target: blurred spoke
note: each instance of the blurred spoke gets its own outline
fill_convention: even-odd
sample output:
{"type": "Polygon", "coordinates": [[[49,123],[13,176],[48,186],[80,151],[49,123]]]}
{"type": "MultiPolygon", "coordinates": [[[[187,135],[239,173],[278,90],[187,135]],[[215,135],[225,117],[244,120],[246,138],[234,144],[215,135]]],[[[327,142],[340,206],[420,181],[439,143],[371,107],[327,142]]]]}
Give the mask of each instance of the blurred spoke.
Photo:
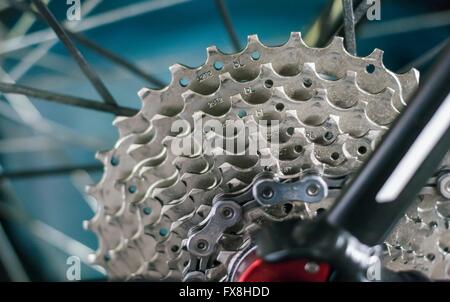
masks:
{"type": "MultiPolygon", "coordinates": [[[[31,50],[28,54],[22,57],[20,62],[9,72],[11,78],[15,81],[17,81],[24,75],[43,57],[48,53],[53,46],[57,44],[58,40],[51,40],[53,41],[48,41],[31,50]]],[[[89,15],[103,0],[88,0],[82,4],[81,8],[81,12],[85,15],[89,15]]],[[[13,3],[12,5],[17,6],[17,8],[22,10],[24,9],[28,10],[28,6],[23,6],[18,3],[20,2],[13,2],[16,0],[7,0],[13,3]]],[[[79,25],[79,23],[73,23],[65,22],[64,24],[67,26],[71,25],[70,28],[77,28],[79,25]]],[[[37,12],[30,10],[34,12],[33,17],[36,17],[37,12]]]]}
{"type": "Polygon", "coordinates": [[[104,269],[95,265],[93,267],[89,259],[89,255],[94,254],[94,251],[82,243],[74,239],[51,226],[39,220],[34,219],[27,214],[16,207],[0,201],[0,218],[21,224],[27,227],[29,231],[37,237],[68,255],[69,256],[78,256],[82,262],[101,273],[105,274],[104,269]]]}
{"type": "Polygon", "coordinates": [[[45,136],[31,136],[33,137],[16,138],[4,139],[0,140],[0,154],[7,154],[35,152],[47,152],[60,149],[63,147],[55,142],[55,141],[45,136]]]}
{"type": "Polygon", "coordinates": [[[71,179],[74,186],[79,192],[83,197],[84,200],[88,205],[91,209],[94,214],[97,210],[97,201],[91,196],[86,193],[86,186],[91,185],[95,183],[91,177],[86,170],[78,170],[71,173],[71,179]]]}
{"type": "MultiPolygon", "coordinates": [[[[84,31],[110,24],[158,10],[183,3],[189,2],[192,0],[153,0],[151,1],[146,1],[124,6],[98,15],[83,19],[80,24],[80,25],[73,29],[76,32],[84,31]]],[[[23,36],[5,41],[0,45],[0,54],[6,53],[21,49],[55,39],[57,38],[55,34],[50,29],[46,29],[23,36]]]]}
{"type": "MultiPolygon", "coordinates": [[[[9,107],[6,103],[0,102],[0,114],[8,119],[26,126],[40,133],[42,133],[57,139],[71,145],[81,145],[91,149],[97,150],[106,144],[99,139],[79,134],[63,125],[44,118],[27,97],[23,95],[15,94],[4,94],[10,105],[9,107]]],[[[13,83],[12,79],[0,67],[0,75],[9,83],[13,83]]]]}
{"type": "Polygon", "coordinates": [[[342,0],[343,4],[343,8],[344,30],[344,35],[345,39],[344,40],[346,48],[348,52],[354,55],[356,55],[356,48],[355,25],[355,20],[353,8],[353,1],[351,0],[342,0]]]}
{"type": "Polygon", "coordinates": [[[77,33],[69,31],[68,32],[70,36],[81,44],[87,47],[113,62],[126,69],[132,73],[140,77],[148,82],[157,86],[157,88],[165,87],[165,83],[158,79],[154,76],[146,72],[134,64],[120,56],[106,49],[92,41],[77,33]]]}
{"type": "Polygon", "coordinates": [[[74,172],[74,171],[83,170],[90,172],[102,171],[104,165],[98,164],[92,164],[88,165],[79,165],[56,167],[48,168],[17,171],[6,171],[0,172],[0,180],[5,179],[17,179],[38,177],[51,176],[66,174],[74,172]]]}
{"type": "Polygon", "coordinates": [[[46,22],[53,30],[58,37],[60,41],[64,44],[70,54],[78,64],[82,71],[92,84],[96,90],[103,99],[106,104],[117,105],[117,103],[97,74],[91,67],[80,52],[73,43],[63,27],[59,23],[58,21],[51,12],[45,4],[43,4],[41,0],[31,0],[39,12],[42,17],[46,22]]]}
{"type": "MultiPolygon", "coordinates": [[[[28,128],[38,133],[43,134],[56,140],[63,142],[65,146],[76,146],[78,147],[83,146],[91,150],[105,149],[104,148],[109,145],[99,139],[81,135],[82,134],[77,133],[72,130],[54,122],[47,120],[39,119],[24,119],[20,116],[17,113],[12,107],[3,102],[0,102],[0,115],[13,122],[28,128]]],[[[13,100],[16,97],[20,98],[25,96],[19,95],[5,95],[9,100],[13,100]]]]}

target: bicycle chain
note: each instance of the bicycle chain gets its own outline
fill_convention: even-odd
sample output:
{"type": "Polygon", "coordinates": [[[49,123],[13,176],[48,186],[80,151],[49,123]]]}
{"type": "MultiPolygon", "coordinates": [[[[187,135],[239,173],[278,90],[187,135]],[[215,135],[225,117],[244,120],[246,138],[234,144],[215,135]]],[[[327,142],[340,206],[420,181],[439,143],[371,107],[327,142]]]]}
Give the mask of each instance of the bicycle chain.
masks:
{"type": "MultiPolygon", "coordinates": [[[[188,234],[189,229],[199,223],[207,216],[215,196],[224,192],[234,192],[250,184],[255,176],[265,169],[271,169],[282,178],[294,178],[309,170],[336,177],[351,174],[375,147],[381,136],[405,105],[407,99],[418,85],[418,74],[415,70],[399,75],[393,74],[382,65],[382,51],[376,50],[365,58],[352,57],[344,50],[341,38],[337,38],[326,48],[311,48],[305,45],[299,33],[292,33],[288,42],[281,47],[266,47],[259,42],[256,36],[250,36],[247,47],[240,53],[232,55],[221,54],[214,46],[209,48],[206,64],[194,69],[178,65],[171,66],[172,81],[166,88],[156,91],[143,88],[139,93],[143,103],[142,109],[136,116],[129,118],[118,117],[114,123],[119,130],[119,139],[114,149],[96,155],[105,165],[104,177],[97,185],[88,189],[98,202],[98,210],[94,218],[86,223],[86,227],[96,233],[99,240],[99,247],[92,261],[106,268],[110,278],[138,278],[182,279],[182,270],[189,264],[190,257],[183,249],[181,244],[188,234]],[[265,148],[257,155],[216,155],[221,150],[215,150],[209,155],[204,154],[193,123],[196,116],[226,124],[226,120],[241,120],[255,124],[261,120],[281,120],[280,128],[270,128],[280,134],[280,148],[265,148]],[[172,153],[172,144],[179,144],[183,138],[190,138],[197,147],[187,156],[172,153]],[[180,121],[186,125],[185,132],[173,131],[171,126],[180,121]],[[261,159],[268,160],[270,164],[260,165],[261,159]]],[[[209,142],[224,133],[202,132],[200,139],[209,142]]],[[[256,135],[248,138],[247,147],[257,139],[265,139],[270,145],[270,139],[256,135]]],[[[221,139],[235,140],[236,136],[221,139]]]]}

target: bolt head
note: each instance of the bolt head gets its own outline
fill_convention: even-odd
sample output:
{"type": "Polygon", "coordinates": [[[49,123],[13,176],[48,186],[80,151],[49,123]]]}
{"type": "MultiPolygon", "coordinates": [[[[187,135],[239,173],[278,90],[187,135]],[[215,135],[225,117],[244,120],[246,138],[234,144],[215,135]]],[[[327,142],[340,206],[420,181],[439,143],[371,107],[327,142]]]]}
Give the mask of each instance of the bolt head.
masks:
{"type": "Polygon", "coordinates": [[[304,267],[305,271],[311,274],[315,274],[319,272],[320,268],[320,267],[317,263],[313,262],[307,262],[304,267]]]}
{"type": "Polygon", "coordinates": [[[310,196],[317,196],[319,194],[320,190],[320,189],[319,185],[315,184],[312,184],[308,186],[307,189],[306,193],[310,196]]]}
{"type": "Polygon", "coordinates": [[[228,219],[232,218],[234,214],[234,210],[232,208],[228,207],[224,207],[221,212],[222,216],[227,219],[228,219]]]}
{"type": "Polygon", "coordinates": [[[205,240],[199,240],[196,245],[197,249],[201,251],[203,251],[207,250],[209,245],[207,241],[205,240]]]}

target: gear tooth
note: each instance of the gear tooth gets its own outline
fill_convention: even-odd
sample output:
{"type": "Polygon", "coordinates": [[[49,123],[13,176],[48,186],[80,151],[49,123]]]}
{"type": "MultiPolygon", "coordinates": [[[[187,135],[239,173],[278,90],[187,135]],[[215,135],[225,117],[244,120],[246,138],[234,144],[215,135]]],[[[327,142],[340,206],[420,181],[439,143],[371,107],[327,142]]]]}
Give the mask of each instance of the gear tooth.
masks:
{"type": "Polygon", "coordinates": [[[104,163],[107,159],[109,154],[109,151],[100,151],[96,153],[95,156],[96,159],[104,163]]]}
{"type": "MultiPolygon", "coordinates": [[[[258,122],[255,116],[253,115],[249,115],[245,117],[247,123],[249,123],[249,125],[257,125],[258,122]]],[[[254,135],[253,133],[252,135],[254,135]]]]}
{"type": "MultiPolygon", "coordinates": [[[[373,143],[385,130],[384,124],[373,122],[367,115],[366,107],[379,101],[384,104],[371,112],[382,112],[399,99],[399,93],[403,94],[419,81],[415,69],[399,76],[397,82],[393,73],[382,67],[382,57],[375,52],[368,59],[351,56],[344,48],[342,38],[337,37],[324,49],[308,47],[299,32],[292,32],[288,40],[283,46],[271,48],[263,45],[256,34],[248,37],[246,49],[236,55],[226,55],[215,46],[208,47],[206,64],[196,69],[178,64],[170,66],[172,76],[171,85],[161,90],[143,89],[138,93],[144,107],[135,117],[115,119],[114,125],[119,128],[120,138],[114,148],[101,158],[105,165],[105,173],[100,183],[90,189],[90,194],[98,200],[98,214],[89,221],[83,222],[83,226],[95,233],[99,241],[99,248],[92,261],[106,268],[110,277],[131,277],[138,273],[150,275],[158,274],[162,280],[175,273],[180,280],[183,269],[180,265],[189,254],[177,240],[185,238],[208,214],[215,196],[249,186],[253,173],[261,173],[266,167],[279,177],[295,177],[309,169],[318,170],[327,175],[351,172],[358,165],[353,157],[363,139],[373,143]],[[179,137],[192,135],[191,117],[207,107],[211,107],[205,115],[208,119],[220,121],[240,119],[257,127],[262,115],[275,113],[283,123],[285,135],[277,146],[259,146],[260,153],[254,159],[242,154],[242,159],[232,160],[215,148],[210,156],[211,161],[205,167],[194,161],[206,156],[199,151],[189,157],[169,152],[169,143],[176,140],[168,130],[172,121],[184,121],[189,127],[179,137]],[[280,148],[299,146],[303,148],[294,158],[280,159],[280,148]],[[338,134],[335,142],[326,145],[319,142],[327,128],[338,134]],[[331,159],[331,151],[339,148],[340,156],[347,159],[343,165],[322,161],[331,159]],[[345,103],[342,99],[357,99],[354,107],[331,106],[326,94],[338,104],[345,103]],[[125,238],[135,239],[143,239],[137,250],[130,251],[125,238]],[[368,127],[365,137],[349,136],[350,130],[368,127]],[[265,89],[263,82],[270,78],[276,82],[271,89],[265,89]],[[132,257],[139,263],[139,270],[128,268],[132,257]],[[344,120],[349,124],[356,122],[345,131],[338,122],[344,120]],[[365,67],[370,64],[377,65],[376,73],[372,74],[365,67]],[[222,69],[213,64],[217,59],[223,62],[222,69]],[[262,52],[260,59],[254,59],[253,52],[262,52]],[[134,252],[146,254],[144,258],[134,257],[134,252]],[[154,203],[147,203],[144,199],[154,197],[154,203]],[[134,184],[138,188],[133,194],[130,189],[134,184]],[[279,111],[278,102],[286,106],[279,111]],[[183,160],[183,166],[177,163],[178,158],[183,160]],[[233,106],[228,110],[229,98],[233,106]],[[178,251],[171,250],[175,243],[178,251]],[[197,72],[201,79],[196,82],[197,72]],[[295,128],[291,134],[288,127],[295,128]],[[227,104],[222,104],[219,95],[227,104]],[[344,141],[349,145],[342,147],[344,141]],[[131,209],[132,204],[138,209],[131,209]]],[[[258,131],[250,133],[249,145],[256,145],[258,139],[269,140],[258,131]]],[[[203,138],[217,134],[209,131],[203,138]]]]}
{"type": "Polygon", "coordinates": [[[231,169],[232,168],[231,165],[232,167],[231,163],[227,162],[223,162],[220,166],[217,167],[219,168],[223,171],[221,172],[225,172],[231,169]]]}
{"type": "Polygon", "coordinates": [[[345,81],[349,81],[355,84],[356,85],[358,84],[356,83],[357,73],[355,71],[349,70],[346,72],[345,81]]]}
{"type": "Polygon", "coordinates": [[[152,90],[148,88],[141,88],[143,89],[139,90],[138,95],[142,101],[149,96],[152,92],[152,90]]]}
{"type": "Polygon", "coordinates": [[[92,231],[93,229],[92,220],[84,220],[82,224],[83,224],[83,228],[84,230],[88,230],[92,231]]]}
{"type": "Polygon", "coordinates": [[[397,92],[393,89],[389,87],[388,87],[383,91],[380,93],[385,94],[390,98],[392,98],[396,93],[397,92]]]}
{"type": "Polygon", "coordinates": [[[131,154],[137,149],[145,147],[146,146],[144,146],[140,144],[132,144],[128,147],[127,152],[127,154],[131,154]]]}
{"type": "Polygon", "coordinates": [[[257,34],[252,34],[254,35],[250,35],[247,37],[247,41],[248,45],[247,46],[252,44],[256,44],[262,46],[263,46],[263,45],[259,38],[257,34]]]}
{"type": "Polygon", "coordinates": [[[300,45],[299,46],[300,49],[308,49],[308,50],[312,48],[308,46],[304,39],[303,35],[300,35],[299,39],[298,41],[300,45]]]}
{"type": "Polygon", "coordinates": [[[294,43],[298,42],[302,40],[302,37],[301,32],[291,32],[290,35],[288,42],[289,43],[295,42],[294,43]]]}
{"type": "Polygon", "coordinates": [[[274,87],[274,96],[280,96],[284,97],[286,96],[285,92],[284,87],[280,86],[281,87],[274,87]]]}
{"type": "Polygon", "coordinates": [[[326,99],[328,94],[328,91],[326,89],[318,88],[316,90],[316,95],[314,97],[321,99],[326,99]]]}
{"type": "MultiPolygon", "coordinates": [[[[105,262],[106,255],[110,256],[110,254],[108,251],[104,251],[103,248],[98,250],[97,250],[95,254],[92,254],[88,255],[88,260],[90,261],[91,265],[98,265],[103,267],[107,267],[105,262]]],[[[113,259],[111,258],[107,261],[111,261],[113,259]]],[[[112,273],[111,270],[110,273],[112,273]]]]}
{"type": "Polygon", "coordinates": [[[334,50],[339,51],[346,51],[344,46],[344,42],[342,37],[336,36],[335,35],[329,45],[328,44],[325,48],[334,50]]]}
{"type": "Polygon", "coordinates": [[[128,117],[120,116],[116,117],[113,121],[113,126],[116,126],[114,127],[120,128],[128,119],[128,117]]]}
{"type": "Polygon", "coordinates": [[[143,152],[139,152],[143,149],[141,148],[145,148],[144,146],[137,144],[133,144],[128,148],[127,153],[128,154],[134,159],[138,161],[138,160],[143,158],[144,157],[140,154],[143,152]]]}
{"type": "Polygon", "coordinates": [[[106,223],[111,223],[111,222],[113,218],[111,215],[106,215],[105,214],[104,219],[106,223]]]}
{"type": "Polygon", "coordinates": [[[88,185],[85,187],[85,191],[90,195],[91,195],[93,190],[94,186],[90,185],[88,185]]]}
{"type": "Polygon", "coordinates": [[[85,187],[85,192],[86,190],[87,194],[95,198],[98,197],[98,195],[97,197],[99,191],[98,186],[94,185],[89,185],[85,187]]]}
{"type": "Polygon", "coordinates": [[[142,111],[141,111],[132,117],[116,117],[113,122],[113,125],[118,128],[119,134],[119,142],[123,138],[127,136],[132,133],[140,134],[146,131],[150,126],[150,124],[146,118],[142,115],[142,111]]]}
{"type": "Polygon", "coordinates": [[[88,195],[94,198],[97,202],[97,203],[101,202],[102,198],[101,193],[102,192],[98,185],[96,186],[90,186],[86,188],[86,191],[88,195]]]}
{"type": "Polygon", "coordinates": [[[180,64],[177,63],[172,65],[169,68],[169,70],[172,76],[172,80],[176,79],[179,72],[180,73],[181,73],[187,70],[188,70],[188,68],[180,64]]]}
{"type": "Polygon", "coordinates": [[[262,64],[260,67],[260,77],[263,77],[275,75],[275,74],[278,75],[274,69],[272,63],[265,63],[267,64],[262,64]]]}
{"type": "Polygon", "coordinates": [[[115,126],[119,131],[120,137],[122,137],[128,134],[130,126],[139,113],[136,116],[132,117],[126,117],[120,116],[116,117],[113,121],[113,126],[115,126]]]}
{"type": "Polygon", "coordinates": [[[289,98],[285,91],[284,87],[280,86],[281,87],[275,87],[273,88],[272,97],[274,98],[289,99],[289,98]]]}
{"type": "Polygon", "coordinates": [[[181,94],[182,97],[185,102],[189,99],[194,98],[199,94],[191,90],[188,90],[181,94]]]}
{"type": "Polygon", "coordinates": [[[223,83],[229,81],[236,82],[236,81],[233,77],[229,72],[225,72],[227,73],[220,74],[219,77],[220,82],[223,83]]]}
{"type": "Polygon", "coordinates": [[[418,86],[420,77],[420,73],[417,69],[413,68],[412,68],[406,72],[397,75],[400,77],[404,79],[406,80],[404,81],[409,81],[413,83],[414,86],[418,86]]]}
{"type": "Polygon", "coordinates": [[[206,48],[208,57],[214,56],[218,54],[220,54],[220,52],[216,45],[213,45],[206,48]]]}
{"type": "Polygon", "coordinates": [[[243,102],[245,103],[245,101],[241,94],[237,94],[230,97],[231,104],[235,104],[243,102]]]}
{"type": "Polygon", "coordinates": [[[387,87],[376,95],[383,100],[390,100],[391,103],[394,108],[395,108],[395,106],[392,102],[394,98],[395,94],[396,96],[396,91],[393,89],[389,87],[387,87]]]}
{"type": "Polygon", "coordinates": [[[381,67],[383,64],[383,59],[384,51],[381,50],[377,48],[375,48],[372,53],[367,56],[366,58],[370,58],[376,60],[380,65],[381,67]]]}
{"type": "Polygon", "coordinates": [[[160,121],[168,118],[169,117],[159,114],[155,114],[152,120],[152,121],[154,124],[158,121],[160,121]]]}

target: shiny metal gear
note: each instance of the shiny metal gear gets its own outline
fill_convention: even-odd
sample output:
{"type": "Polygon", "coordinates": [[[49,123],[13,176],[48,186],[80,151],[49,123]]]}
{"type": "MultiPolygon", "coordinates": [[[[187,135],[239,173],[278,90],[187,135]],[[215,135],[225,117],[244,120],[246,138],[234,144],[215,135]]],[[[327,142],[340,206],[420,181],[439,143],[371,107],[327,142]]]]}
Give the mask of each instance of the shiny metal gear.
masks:
{"type": "MultiPolygon", "coordinates": [[[[382,62],[382,51],[378,50],[363,58],[351,56],[344,50],[341,38],[336,38],[326,48],[310,48],[303,41],[299,33],[292,33],[288,43],[278,47],[265,47],[256,36],[250,36],[246,48],[238,54],[227,55],[212,47],[208,48],[208,57],[205,64],[196,69],[174,64],[170,69],[173,81],[163,90],[142,89],[139,93],[143,103],[141,112],[130,118],[118,117],[114,123],[119,130],[119,140],[112,150],[98,154],[97,158],[104,163],[105,169],[102,180],[87,191],[98,201],[98,213],[84,225],[98,236],[99,246],[91,261],[106,268],[111,279],[154,278],[165,280],[181,280],[191,257],[183,248],[182,243],[191,228],[202,222],[210,211],[214,197],[221,193],[234,192],[247,187],[260,172],[269,170],[282,179],[297,178],[308,172],[335,178],[350,176],[369,155],[391,123],[403,108],[418,84],[418,72],[414,69],[404,74],[395,74],[386,69],[382,62]],[[245,136],[244,152],[233,154],[225,153],[222,145],[205,152],[203,143],[216,140],[235,141],[246,132],[244,127],[237,127],[231,136],[220,129],[196,129],[194,122],[200,118],[206,124],[210,121],[218,121],[225,129],[230,122],[242,121],[256,126],[257,131],[245,136]],[[249,154],[248,150],[262,139],[269,147],[259,149],[257,154],[249,154]],[[187,140],[193,143],[181,153],[174,152],[174,147],[187,140]],[[261,131],[260,121],[269,121],[268,132],[261,131]],[[274,134],[280,139],[278,144],[271,142],[274,134]]],[[[391,245],[403,249],[401,243],[397,242],[391,245]]]]}

